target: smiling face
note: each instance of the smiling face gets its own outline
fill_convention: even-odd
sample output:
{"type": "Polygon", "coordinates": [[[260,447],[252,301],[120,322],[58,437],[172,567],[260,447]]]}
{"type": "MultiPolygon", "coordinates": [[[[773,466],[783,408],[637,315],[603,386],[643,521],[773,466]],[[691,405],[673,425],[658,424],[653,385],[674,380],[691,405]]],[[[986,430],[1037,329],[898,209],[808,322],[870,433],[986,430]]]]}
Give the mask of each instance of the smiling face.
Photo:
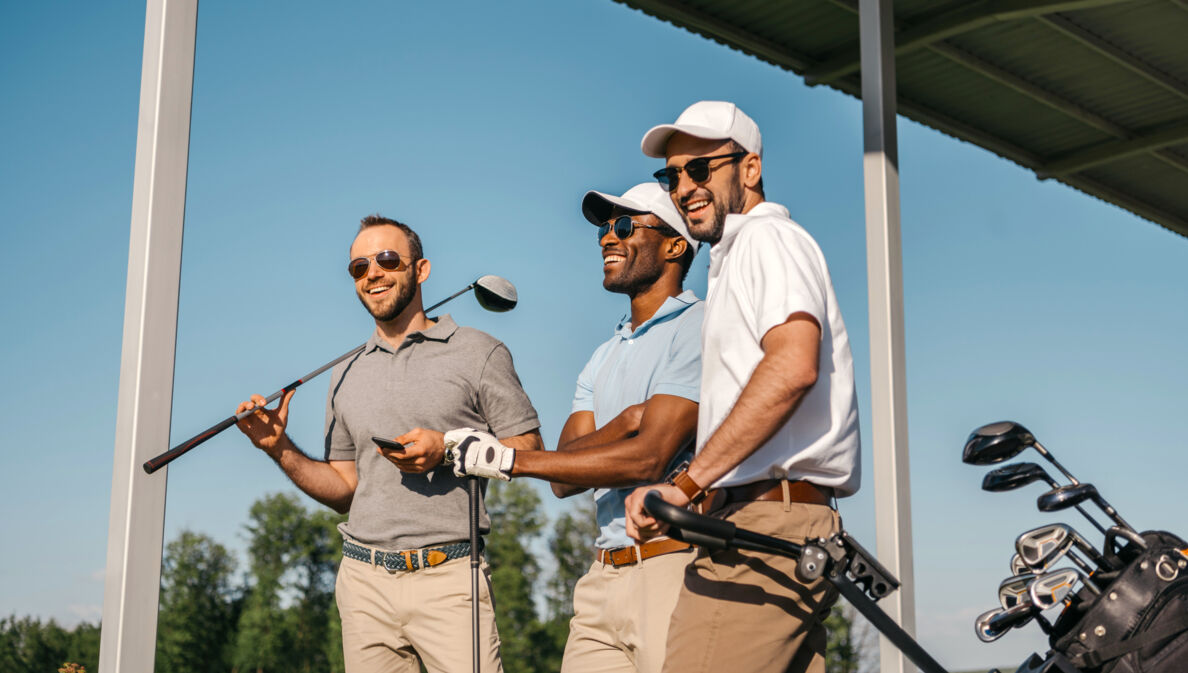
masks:
{"type": "Polygon", "coordinates": [[[613,220],[622,215],[629,215],[636,225],[632,234],[623,240],[619,239],[612,228],[599,241],[603,258],[604,286],[606,290],[632,296],[652,286],[664,272],[666,262],[672,256],[672,239],[665,237],[660,231],[640,225],[663,226],[663,220],[652,214],[633,214],[615,207],[609,219],[613,220]]]}
{"type": "MultiPolygon", "coordinates": [[[[684,220],[692,237],[712,245],[721,239],[726,215],[734,213],[743,213],[746,205],[746,186],[744,182],[744,171],[750,169],[753,161],[758,161],[758,155],[750,154],[740,160],[717,159],[710,161],[710,176],[703,184],[692,181],[684,170],[680,172],[677,184],[670,194],[674,204],[684,220]]],[[[689,161],[701,157],[712,157],[735,151],[735,145],[729,140],[704,139],[676,132],[668,142],[666,149],[666,166],[683,168],[689,161]]]]}
{"type": "MultiPolygon", "coordinates": [[[[355,280],[355,289],[362,304],[378,322],[387,322],[393,320],[410,307],[418,296],[419,286],[428,275],[428,261],[423,259],[413,261],[407,236],[397,227],[389,225],[368,226],[360,231],[350,249],[350,258],[371,257],[384,250],[392,250],[399,253],[406,267],[399,271],[390,271],[382,268],[372,259],[366,274],[355,280]]],[[[419,309],[420,303],[416,302],[415,308],[419,309]]]]}

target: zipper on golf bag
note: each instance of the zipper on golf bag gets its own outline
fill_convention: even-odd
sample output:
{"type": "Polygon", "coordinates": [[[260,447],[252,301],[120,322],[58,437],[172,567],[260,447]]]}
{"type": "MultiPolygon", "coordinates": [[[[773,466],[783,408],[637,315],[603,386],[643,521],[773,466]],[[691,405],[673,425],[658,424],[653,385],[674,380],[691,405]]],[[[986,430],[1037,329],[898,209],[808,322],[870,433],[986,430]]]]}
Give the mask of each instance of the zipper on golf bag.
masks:
{"type": "Polygon", "coordinates": [[[1091,673],[1183,673],[1188,670],[1188,556],[1183,552],[1188,544],[1175,535],[1160,531],[1143,533],[1148,548],[1142,550],[1136,545],[1129,545],[1117,555],[1127,563],[1103,589],[1101,596],[1089,600],[1083,591],[1055,624],[1050,641],[1053,649],[1067,657],[1078,669],[1091,673]]]}

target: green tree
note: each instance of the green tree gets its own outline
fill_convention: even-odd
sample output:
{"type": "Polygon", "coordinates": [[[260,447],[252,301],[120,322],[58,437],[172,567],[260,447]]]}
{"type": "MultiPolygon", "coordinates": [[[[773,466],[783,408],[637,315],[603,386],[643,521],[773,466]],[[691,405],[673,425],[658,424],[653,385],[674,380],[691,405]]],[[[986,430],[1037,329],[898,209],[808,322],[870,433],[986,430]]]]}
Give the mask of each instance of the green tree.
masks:
{"type": "Polygon", "coordinates": [[[167,545],[162,564],[162,576],[155,670],[173,673],[190,673],[226,671],[229,661],[229,647],[234,631],[234,599],[231,580],[237,564],[226,548],[204,535],[184,530],[178,538],[167,545]]]}
{"type": "Polygon", "coordinates": [[[0,670],[15,673],[41,673],[45,671],[55,671],[66,661],[71,649],[71,635],[52,619],[44,623],[35,618],[25,617],[18,619],[13,615],[0,621],[0,670]]]}
{"type": "Polygon", "coordinates": [[[877,657],[877,639],[870,624],[849,604],[840,601],[832,609],[830,616],[825,620],[828,636],[826,655],[826,670],[830,673],[866,673],[873,670],[877,657]]]}
{"type": "Polygon", "coordinates": [[[573,616],[572,600],[575,584],[589,570],[593,557],[592,549],[599,532],[594,501],[591,497],[579,497],[573,501],[570,510],[563,513],[555,522],[549,544],[556,567],[548,582],[548,603],[550,623],[559,621],[563,631],[567,631],[569,619],[573,616]]]}

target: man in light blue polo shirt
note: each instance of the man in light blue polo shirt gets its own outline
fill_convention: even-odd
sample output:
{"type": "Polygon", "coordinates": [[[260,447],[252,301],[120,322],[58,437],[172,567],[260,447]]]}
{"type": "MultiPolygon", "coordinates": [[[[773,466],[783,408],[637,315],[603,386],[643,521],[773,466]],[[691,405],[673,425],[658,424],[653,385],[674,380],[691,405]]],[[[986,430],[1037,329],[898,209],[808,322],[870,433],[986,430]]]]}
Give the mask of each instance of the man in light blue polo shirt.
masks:
{"type": "Polygon", "coordinates": [[[463,430],[447,433],[457,473],[505,479],[518,475],[549,479],[557,496],[565,497],[594,487],[599,528],[594,565],[575,587],[573,618],[561,673],[599,672],[658,673],[663,662],[669,617],[679,594],[685,566],[693,556],[689,545],[666,537],[638,545],[625,534],[624,500],[635,486],[659,480],[677,463],[690,456],[696,427],[700,382],[700,332],[704,304],[681,285],[699,245],[690,235],[666,192],[654,182],[636,186],[620,197],[590,191],[582,201],[583,215],[599,228],[605,290],[629,295],[631,312],[620,321],[612,337],[595,351],[578,378],[572,413],[563,428],[557,452],[532,451],[514,452],[487,435],[463,430]]]}

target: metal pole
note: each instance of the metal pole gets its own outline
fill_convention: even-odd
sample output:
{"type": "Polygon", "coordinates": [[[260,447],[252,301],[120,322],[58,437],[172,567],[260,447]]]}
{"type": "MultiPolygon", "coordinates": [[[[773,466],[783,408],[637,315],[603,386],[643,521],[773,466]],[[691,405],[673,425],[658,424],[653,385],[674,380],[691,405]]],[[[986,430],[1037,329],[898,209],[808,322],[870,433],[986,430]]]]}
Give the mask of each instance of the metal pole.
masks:
{"type": "MultiPolygon", "coordinates": [[[[859,0],[863,113],[865,205],[867,241],[871,357],[872,433],[878,558],[902,582],[900,590],[883,599],[883,609],[910,635],[915,635],[915,618],[906,397],[902,264],[896,119],[896,91],[892,0],[859,0]]],[[[880,639],[881,673],[905,673],[911,669],[909,660],[885,636],[880,639]]]]}
{"type": "Polygon", "coordinates": [[[168,441],[170,421],[187,168],[197,8],[197,0],[147,0],[123,340],[111,495],[99,673],[152,673],[154,662],[166,485],[162,477],[151,478],[138,467],[168,441]]]}

